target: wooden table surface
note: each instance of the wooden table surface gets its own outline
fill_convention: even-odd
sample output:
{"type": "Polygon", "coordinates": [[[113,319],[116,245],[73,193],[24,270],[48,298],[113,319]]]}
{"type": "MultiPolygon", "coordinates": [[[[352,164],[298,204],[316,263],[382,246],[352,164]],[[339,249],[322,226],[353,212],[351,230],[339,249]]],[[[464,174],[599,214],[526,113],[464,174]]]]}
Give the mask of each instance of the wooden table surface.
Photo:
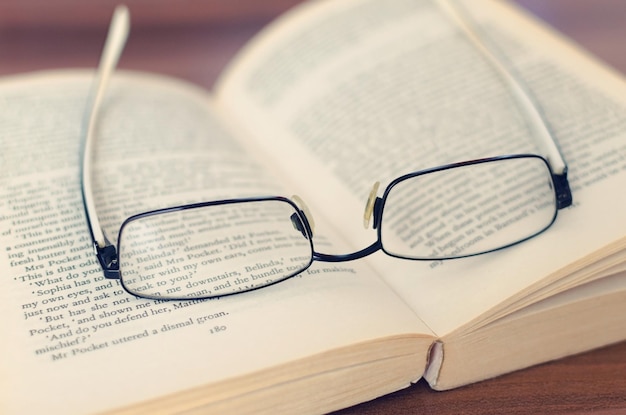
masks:
{"type": "MultiPolygon", "coordinates": [[[[546,364],[447,392],[433,392],[423,382],[391,395],[338,412],[342,415],[361,414],[460,414],[522,413],[527,414],[601,414],[626,413],[626,342],[546,364]]],[[[153,71],[180,77],[210,88],[223,67],[245,41],[276,16],[299,1],[293,0],[273,0],[237,2],[218,0],[179,0],[175,2],[165,0],[127,1],[133,15],[133,30],[120,67],[153,71]]],[[[95,67],[115,0],[80,1],[75,0],[0,0],[0,75],[55,68],[80,67],[95,67]]],[[[622,72],[626,74],[626,0],[514,0],[622,72]]]]}

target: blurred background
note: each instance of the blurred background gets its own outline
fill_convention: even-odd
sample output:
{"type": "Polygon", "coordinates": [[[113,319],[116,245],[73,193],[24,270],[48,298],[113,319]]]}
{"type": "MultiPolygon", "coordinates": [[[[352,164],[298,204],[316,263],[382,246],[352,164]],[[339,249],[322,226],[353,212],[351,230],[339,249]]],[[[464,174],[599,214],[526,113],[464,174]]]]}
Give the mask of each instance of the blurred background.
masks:
{"type": "MultiPolygon", "coordinates": [[[[132,19],[131,35],[120,67],[153,71],[177,76],[207,87],[211,86],[219,73],[238,49],[266,24],[285,11],[301,2],[301,0],[129,0],[127,4],[131,11],[132,19]]],[[[43,69],[71,67],[95,67],[111,14],[118,1],[112,0],[83,1],[73,0],[0,0],[0,75],[43,69]]],[[[626,74],[626,53],[623,46],[626,34],[626,0],[510,0],[543,19],[622,72],[626,74]]]]}

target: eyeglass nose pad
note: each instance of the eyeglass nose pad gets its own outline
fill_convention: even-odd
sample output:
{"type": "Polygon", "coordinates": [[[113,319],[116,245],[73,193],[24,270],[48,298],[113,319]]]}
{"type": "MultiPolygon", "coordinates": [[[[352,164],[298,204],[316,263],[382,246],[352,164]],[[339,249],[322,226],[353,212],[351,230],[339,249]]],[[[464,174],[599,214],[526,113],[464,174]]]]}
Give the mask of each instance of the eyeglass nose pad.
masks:
{"type": "MultiPolygon", "coordinates": [[[[304,218],[308,223],[309,228],[312,236],[314,233],[315,224],[313,218],[313,217],[304,201],[297,195],[292,195],[292,199],[298,207],[304,216],[304,218]]],[[[295,228],[303,232],[303,229],[299,229],[297,227],[295,228]]],[[[300,225],[296,225],[294,222],[294,226],[302,226],[300,225]]],[[[294,220],[292,215],[292,222],[294,220]]]]}
{"type": "Polygon", "coordinates": [[[370,221],[372,217],[378,190],[381,183],[377,181],[374,184],[370,192],[368,199],[366,203],[365,209],[363,217],[363,222],[365,229],[368,229],[370,221]]]}

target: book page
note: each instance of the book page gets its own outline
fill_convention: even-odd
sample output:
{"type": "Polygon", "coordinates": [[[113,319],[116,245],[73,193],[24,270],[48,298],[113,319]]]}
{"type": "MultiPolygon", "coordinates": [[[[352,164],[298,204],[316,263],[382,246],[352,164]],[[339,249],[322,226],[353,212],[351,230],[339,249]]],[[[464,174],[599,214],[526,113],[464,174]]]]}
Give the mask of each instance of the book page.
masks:
{"type": "MultiPolygon", "coordinates": [[[[1,370],[1,413],[80,413],[105,411],[228,379],[231,386],[216,400],[290,380],[286,374],[297,378],[384,357],[366,353],[340,354],[343,358],[331,359],[335,351],[379,340],[378,353],[416,356],[414,367],[407,367],[404,376],[420,377],[432,332],[362,263],[333,265],[318,263],[291,280],[257,291],[206,301],[160,301],[140,299],[125,292],[117,281],[105,280],[92,248],[79,187],[80,136],[87,94],[93,78],[93,72],[71,71],[7,78],[0,85],[1,148],[0,161],[0,267],[2,271],[1,370]],[[301,362],[279,379],[257,376],[255,382],[237,382],[235,378],[297,361],[301,362]],[[393,352],[384,348],[386,338],[400,340],[393,352]],[[317,365],[303,359],[324,355],[317,365]],[[125,388],[115,387],[122,378],[125,388]]],[[[219,116],[212,110],[209,96],[187,85],[144,74],[116,74],[104,103],[97,133],[93,176],[98,214],[110,239],[115,240],[120,224],[127,215],[177,204],[243,196],[283,194],[280,184],[222,129],[219,116]]]]}
{"type": "Polygon", "coordinates": [[[622,341],[626,322],[626,275],[622,273],[603,278],[554,295],[495,321],[468,334],[464,332],[444,339],[444,362],[440,374],[428,373],[424,376],[435,390],[444,390],[475,382],[544,362],[622,341]]]}
{"type": "MultiPolygon", "coordinates": [[[[320,221],[352,241],[352,250],[361,249],[376,240],[375,230],[362,230],[362,210],[373,183],[380,180],[383,187],[399,175],[451,162],[516,153],[541,154],[541,148],[526,115],[508,88],[436,2],[395,0],[386,2],[355,0],[342,2],[328,1],[305,5],[269,29],[238,57],[218,85],[217,102],[255,127],[248,133],[256,139],[260,150],[284,158],[285,175],[290,175],[320,221]]],[[[554,225],[538,237],[508,249],[487,255],[448,261],[416,262],[390,258],[380,252],[367,259],[438,335],[444,335],[477,318],[484,318],[491,310],[507,301],[512,303],[599,258],[606,247],[614,254],[625,249],[624,193],[618,190],[626,186],[626,91],[623,80],[609,70],[603,69],[546,31],[524,19],[501,1],[468,1],[464,4],[534,94],[569,164],[569,176],[574,198],[574,207],[560,211],[554,225]]],[[[476,235],[507,227],[485,212],[467,212],[457,198],[448,197],[432,203],[432,218],[449,230],[438,241],[422,229],[422,239],[436,247],[457,243],[460,250],[476,235]]],[[[511,209],[535,208],[521,198],[511,209]]]]}

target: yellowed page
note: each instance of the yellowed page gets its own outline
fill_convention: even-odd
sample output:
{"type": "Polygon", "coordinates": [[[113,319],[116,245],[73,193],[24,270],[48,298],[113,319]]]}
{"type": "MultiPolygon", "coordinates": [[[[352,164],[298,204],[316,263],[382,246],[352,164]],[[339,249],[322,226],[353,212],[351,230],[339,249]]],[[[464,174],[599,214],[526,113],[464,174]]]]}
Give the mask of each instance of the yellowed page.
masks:
{"type": "MultiPolygon", "coordinates": [[[[523,113],[517,110],[516,102],[433,1],[385,1],[352,0],[339,2],[323,1],[303,6],[265,32],[234,63],[218,85],[217,102],[238,119],[244,120],[260,151],[283,159],[284,175],[289,175],[323,226],[335,229],[351,241],[353,250],[363,248],[375,240],[375,232],[361,229],[363,206],[373,182],[380,180],[383,186],[398,175],[454,161],[512,153],[540,151],[523,113]]],[[[486,317],[501,304],[518,302],[518,308],[528,303],[523,298],[599,258],[607,245],[617,263],[623,262],[626,194],[620,190],[626,187],[626,89],[622,78],[592,61],[499,1],[463,1],[533,91],[568,161],[575,207],[560,212],[554,226],[536,239],[497,253],[461,260],[428,263],[408,262],[377,254],[368,260],[438,335],[445,335],[471,321],[486,317]]],[[[465,215],[461,207],[451,204],[440,208],[441,215],[465,215]]],[[[603,273],[590,273],[577,277],[579,282],[600,277],[603,273]]]]}
{"type": "MultiPolygon", "coordinates": [[[[79,189],[79,139],[87,93],[93,72],[68,71],[9,78],[0,83],[1,148],[0,161],[0,261],[1,279],[0,406],[1,413],[92,413],[112,409],[207,385],[212,393],[202,397],[203,406],[287,381],[311,377],[347,366],[367,365],[370,359],[382,361],[393,356],[422,355],[398,377],[405,385],[422,374],[431,331],[362,263],[334,265],[317,263],[299,277],[262,290],[209,301],[168,302],[138,299],[124,292],[117,281],[105,280],[92,250],[79,189]],[[397,346],[385,349],[388,337],[397,346]],[[351,346],[363,352],[349,354],[351,346]],[[229,387],[220,389],[223,380],[229,387]]],[[[280,184],[242,149],[222,127],[208,95],[188,85],[144,74],[116,74],[103,106],[97,142],[94,171],[96,206],[107,233],[113,240],[125,215],[180,203],[241,196],[283,194],[280,184]]],[[[366,391],[359,399],[370,399],[388,390],[366,391]]],[[[348,393],[349,382],[336,389],[337,396],[348,393]]],[[[194,401],[186,401],[184,406],[193,407],[194,401]]]]}

